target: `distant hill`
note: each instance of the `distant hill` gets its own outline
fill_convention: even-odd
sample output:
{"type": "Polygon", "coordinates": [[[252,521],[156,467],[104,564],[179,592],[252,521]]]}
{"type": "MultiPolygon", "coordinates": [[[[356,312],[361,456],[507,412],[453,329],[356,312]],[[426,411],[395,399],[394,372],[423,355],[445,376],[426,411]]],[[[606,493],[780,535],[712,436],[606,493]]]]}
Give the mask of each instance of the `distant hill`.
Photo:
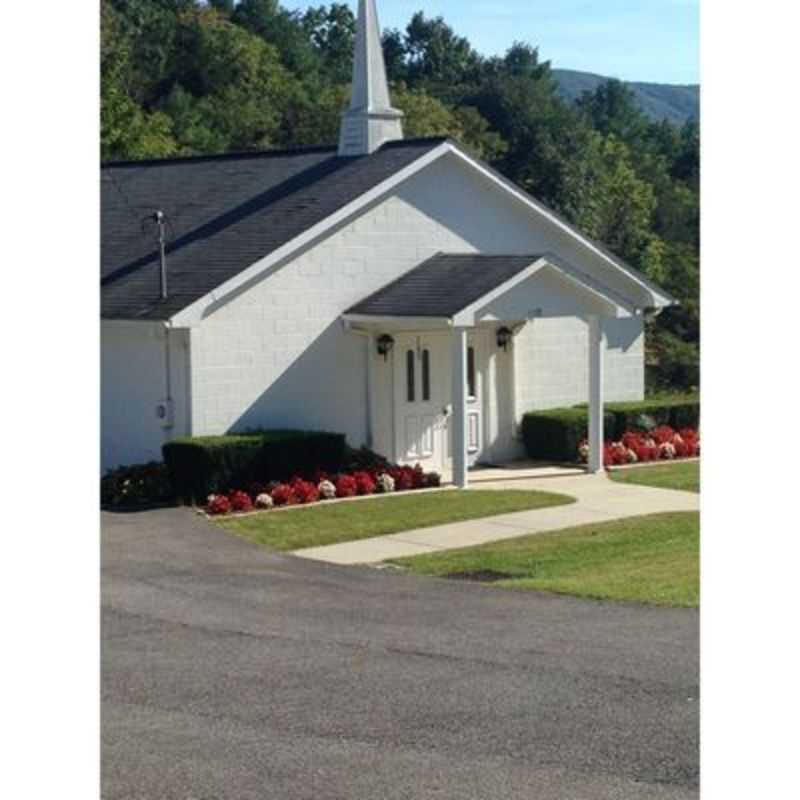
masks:
{"type": "MultiPolygon", "coordinates": [[[[667,119],[672,122],[681,125],[689,118],[699,119],[700,85],[676,85],[638,82],[626,82],[639,99],[642,110],[650,117],[655,120],[667,119]]],[[[592,91],[609,79],[600,75],[572,70],[554,69],[553,73],[559,84],[562,96],[566,99],[573,101],[578,99],[584,91],[592,91]]]]}

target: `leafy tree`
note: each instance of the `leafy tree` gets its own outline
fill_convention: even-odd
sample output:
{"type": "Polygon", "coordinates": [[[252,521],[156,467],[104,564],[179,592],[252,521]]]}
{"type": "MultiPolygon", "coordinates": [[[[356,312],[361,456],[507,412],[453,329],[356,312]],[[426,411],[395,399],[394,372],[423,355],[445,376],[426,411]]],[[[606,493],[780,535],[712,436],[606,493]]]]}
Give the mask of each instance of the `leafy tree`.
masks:
{"type": "Polygon", "coordinates": [[[101,157],[106,160],[126,158],[162,157],[174,154],[178,147],[171,134],[172,122],[168,116],[158,113],[146,113],[128,93],[127,85],[131,69],[131,45],[124,33],[123,21],[111,3],[103,2],[101,9],[101,157]]]}
{"type": "Polygon", "coordinates": [[[456,35],[452,28],[440,17],[429,19],[420,11],[414,15],[407,28],[404,41],[407,65],[407,73],[411,86],[420,83],[455,85],[468,82],[475,76],[482,60],[467,39],[456,35]]]}
{"type": "Polygon", "coordinates": [[[390,81],[397,83],[401,82],[408,83],[408,70],[406,62],[406,49],[404,35],[399,29],[392,29],[385,32],[382,39],[382,43],[387,73],[390,81]]]}
{"type": "Polygon", "coordinates": [[[277,50],[284,65],[297,75],[314,74],[319,70],[319,62],[309,42],[299,14],[283,9],[277,0],[240,0],[231,18],[235,24],[256,35],[277,50]]]}
{"type": "Polygon", "coordinates": [[[335,83],[349,82],[352,74],[354,45],[356,29],[356,20],[349,6],[341,3],[334,3],[329,6],[321,6],[309,9],[302,17],[302,24],[305,34],[313,47],[328,82],[335,83]]]}
{"type": "Polygon", "coordinates": [[[688,120],[681,130],[679,151],[673,165],[672,175],[675,179],[685,181],[695,192],[699,192],[700,172],[700,129],[698,123],[694,120],[688,120]]]}
{"type": "Polygon", "coordinates": [[[233,14],[236,3],[235,0],[209,0],[209,5],[220,12],[229,17],[233,14]]]}
{"type": "Polygon", "coordinates": [[[514,42],[507,52],[499,65],[507,75],[527,77],[533,80],[541,80],[549,77],[551,69],[550,62],[540,62],[538,49],[524,42],[514,42]]]}
{"type": "Polygon", "coordinates": [[[175,41],[180,15],[194,10],[194,0],[110,0],[109,5],[115,9],[121,36],[125,41],[128,49],[128,61],[125,79],[127,92],[136,103],[151,109],[170,88],[169,64],[175,45],[175,41]]]}
{"type": "Polygon", "coordinates": [[[560,210],[569,209],[565,184],[571,156],[580,150],[583,131],[576,123],[576,115],[559,100],[552,77],[548,73],[537,80],[520,76],[496,76],[482,82],[475,91],[464,98],[464,104],[475,107],[490,126],[508,145],[505,155],[496,162],[496,166],[506,175],[538,198],[560,210]]]}
{"type": "Polygon", "coordinates": [[[323,145],[333,145],[338,143],[342,114],[350,103],[350,84],[340,84],[335,86],[325,85],[309,91],[301,86],[285,110],[282,129],[282,145],[288,147],[323,145]]]}
{"type": "Polygon", "coordinates": [[[440,136],[446,136],[461,142],[480,157],[496,158],[503,151],[504,144],[498,135],[490,131],[488,123],[475,108],[468,107],[452,108],[429,94],[423,89],[411,89],[401,86],[393,91],[393,103],[405,113],[404,126],[405,135],[410,138],[440,136]]]}
{"type": "Polygon", "coordinates": [[[182,15],[177,36],[177,47],[174,57],[174,86],[163,105],[164,110],[173,116],[180,143],[189,153],[263,147],[276,143],[279,137],[282,107],[294,88],[294,80],[281,64],[276,49],[212,10],[203,9],[182,15]]]}
{"type": "Polygon", "coordinates": [[[594,129],[604,135],[612,135],[634,147],[638,146],[645,138],[649,124],[648,119],[640,109],[633,91],[619,80],[611,79],[597,87],[594,92],[585,92],[577,103],[579,109],[587,115],[594,129]]]}
{"type": "Polygon", "coordinates": [[[461,136],[457,132],[453,137],[471,149],[477,157],[492,163],[501,159],[508,150],[508,145],[499,134],[492,130],[490,124],[474,106],[459,106],[453,112],[460,126],[461,136]]]}
{"type": "Polygon", "coordinates": [[[595,131],[589,140],[590,146],[584,157],[586,189],[581,199],[580,207],[576,209],[575,220],[579,227],[589,235],[603,242],[622,257],[647,270],[654,279],[659,279],[664,252],[663,247],[657,243],[651,229],[651,223],[656,204],[655,194],[651,186],[637,175],[632,163],[629,148],[615,136],[603,137],[595,131]]]}

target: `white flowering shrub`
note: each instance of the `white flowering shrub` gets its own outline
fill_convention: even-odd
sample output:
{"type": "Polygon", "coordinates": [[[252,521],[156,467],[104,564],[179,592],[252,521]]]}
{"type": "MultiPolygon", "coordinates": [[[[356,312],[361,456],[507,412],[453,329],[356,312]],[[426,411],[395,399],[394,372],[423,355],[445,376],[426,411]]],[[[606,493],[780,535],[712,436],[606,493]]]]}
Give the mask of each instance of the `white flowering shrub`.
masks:
{"type": "Polygon", "coordinates": [[[255,503],[256,508],[264,510],[272,509],[274,507],[274,503],[273,499],[270,494],[266,493],[262,493],[257,496],[255,503]]]}
{"type": "Polygon", "coordinates": [[[335,499],[337,494],[335,485],[331,481],[323,480],[318,487],[320,497],[328,500],[335,499]]]}
{"type": "Polygon", "coordinates": [[[391,493],[395,491],[396,485],[394,478],[390,475],[383,473],[377,479],[376,490],[380,493],[391,493]]]}
{"type": "Polygon", "coordinates": [[[676,458],[676,450],[675,445],[669,442],[664,442],[659,447],[661,458],[669,460],[676,458]]]}

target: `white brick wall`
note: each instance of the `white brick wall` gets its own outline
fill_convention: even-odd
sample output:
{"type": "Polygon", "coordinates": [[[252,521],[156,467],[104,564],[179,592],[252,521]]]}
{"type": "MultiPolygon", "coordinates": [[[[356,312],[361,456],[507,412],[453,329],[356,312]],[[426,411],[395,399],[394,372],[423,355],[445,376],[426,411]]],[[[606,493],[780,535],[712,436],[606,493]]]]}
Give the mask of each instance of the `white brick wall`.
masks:
{"type": "MultiPolygon", "coordinates": [[[[557,231],[531,217],[485,180],[448,157],[408,181],[396,193],[284,267],[271,274],[208,317],[192,333],[192,402],[194,434],[207,434],[261,427],[293,426],[343,431],[354,445],[365,440],[364,340],[343,331],[338,320],[345,309],[439,251],[463,251],[536,253],[552,250],[612,283],[619,280],[601,273],[606,269],[557,231]]],[[[521,335],[519,408],[566,404],[586,400],[586,364],[584,324],[569,319],[538,321],[521,335]]],[[[643,394],[643,371],[640,322],[619,327],[618,345],[609,353],[607,371],[609,397],[630,400],[643,394]]],[[[386,387],[390,372],[376,359],[376,394],[379,418],[378,440],[384,442],[390,421],[386,387]]]]}
{"type": "Polygon", "coordinates": [[[182,331],[171,331],[170,344],[174,426],[168,430],[164,428],[157,416],[157,406],[166,399],[165,329],[161,323],[127,322],[103,320],[101,327],[101,464],[103,471],[119,466],[161,460],[161,447],[168,439],[189,433],[188,352],[188,334],[182,331]]]}
{"type": "MultiPolygon", "coordinates": [[[[588,401],[588,324],[579,318],[561,319],[539,319],[527,324],[517,337],[515,356],[518,370],[517,399],[518,412],[570,406],[588,401]]],[[[644,396],[644,333],[641,319],[608,320],[604,323],[608,345],[604,384],[607,402],[637,400],[644,396]]]]}

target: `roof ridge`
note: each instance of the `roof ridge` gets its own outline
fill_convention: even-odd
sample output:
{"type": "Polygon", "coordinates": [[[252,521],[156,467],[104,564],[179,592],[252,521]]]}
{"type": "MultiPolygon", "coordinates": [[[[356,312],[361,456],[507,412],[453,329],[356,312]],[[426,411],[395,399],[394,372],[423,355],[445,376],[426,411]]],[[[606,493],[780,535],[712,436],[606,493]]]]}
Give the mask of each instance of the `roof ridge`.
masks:
{"type": "Polygon", "coordinates": [[[195,163],[253,158],[264,158],[306,154],[318,152],[336,152],[336,147],[331,145],[320,145],[284,149],[240,151],[221,153],[175,156],[160,158],[136,159],[101,161],[101,169],[124,167],[135,167],[174,164],[195,163]]]}
{"type": "MultiPolygon", "coordinates": [[[[330,152],[335,154],[338,150],[337,145],[314,145],[291,148],[256,150],[209,154],[174,156],[158,158],[101,161],[101,170],[116,168],[188,164],[254,158],[267,158],[330,152]]],[[[446,136],[431,136],[399,140],[385,143],[379,150],[394,149],[401,148],[405,146],[421,146],[453,140],[446,136]]]]}

